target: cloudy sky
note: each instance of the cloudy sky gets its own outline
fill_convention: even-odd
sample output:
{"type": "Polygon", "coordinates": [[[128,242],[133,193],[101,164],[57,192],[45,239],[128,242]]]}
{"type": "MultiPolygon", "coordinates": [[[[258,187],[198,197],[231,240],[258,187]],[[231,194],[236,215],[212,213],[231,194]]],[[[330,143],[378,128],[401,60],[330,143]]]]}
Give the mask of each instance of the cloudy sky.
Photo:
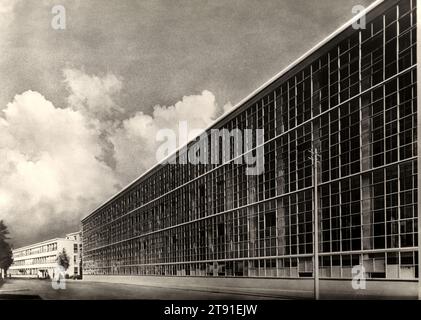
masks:
{"type": "Polygon", "coordinates": [[[155,163],[156,133],[161,128],[176,128],[178,121],[188,121],[189,128],[204,128],[213,120],[352,17],[352,6],[357,5],[368,6],[373,0],[105,0],[38,0],[0,0],[0,218],[8,224],[15,247],[58,236],[77,230],[81,219],[107,198],[155,163]],[[51,27],[52,7],[59,4],[66,8],[66,30],[55,30],[51,27]]]}

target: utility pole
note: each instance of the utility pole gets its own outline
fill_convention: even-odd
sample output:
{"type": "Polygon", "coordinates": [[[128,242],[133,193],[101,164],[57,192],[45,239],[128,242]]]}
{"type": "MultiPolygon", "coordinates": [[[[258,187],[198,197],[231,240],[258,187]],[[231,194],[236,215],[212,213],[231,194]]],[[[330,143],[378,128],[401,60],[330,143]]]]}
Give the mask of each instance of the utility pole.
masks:
{"type": "Polygon", "coordinates": [[[312,160],[313,177],[314,197],[313,223],[313,265],[314,287],[314,299],[319,301],[319,239],[319,233],[318,204],[318,165],[320,160],[320,156],[316,147],[315,149],[311,150],[311,155],[310,159],[312,160]]]}
{"type": "MultiPolygon", "coordinates": [[[[421,142],[420,138],[421,134],[421,100],[418,96],[417,103],[417,163],[417,180],[418,184],[417,197],[418,207],[417,205],[418,229],[418,299],[421,300],[421,235],[421,172],[421,142]]],[[[421,8],[420,1],[417,0],[416,5],[416,9],[417,37],[417,60],[420,61],[421,53],[421,33],[419,27],[421,24],[421,8]]],[[[417,87],[418,95],[421,91],[421,81],[417,81],[417,87]]],[[[420,62],[417,65],[417,73],[420,74],[421,68],[420,62]]]]}

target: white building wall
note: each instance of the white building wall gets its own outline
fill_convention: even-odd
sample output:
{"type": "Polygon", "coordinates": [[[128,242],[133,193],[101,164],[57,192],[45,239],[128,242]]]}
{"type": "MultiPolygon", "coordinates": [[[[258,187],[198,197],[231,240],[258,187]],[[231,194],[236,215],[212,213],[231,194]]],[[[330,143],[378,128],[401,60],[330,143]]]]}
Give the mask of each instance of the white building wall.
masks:
{"type": "Polygon", "coordinates": [[[82,275],[82,262],[81,264],[82,258],[82,248],[81,231],[76,232],[72,233],[66,235],[66,239],[70,239],[75,241],[74,248],[74,254],[72,258],[73,259],[74,269],[74,274],[77,275],[82,275]]]}
{"type": "Polygon", "coordinates": [[[69,267],[65,273],[71,278],[74,274],[74,269],[75,265],[74,258],[74,244],[77,243],[76,240],[72,239],[56,238],[27,246],[13,250],[14,263],[11,266],[8,271],[8,276],[12,277],[35,278],[45,278],[47,275],[52,278],[53,277],[57,267],[57,258],[64,248],[69,258],[69,267]],[[56,243],[56,247],[54,250],[46,251],[42,249],[51,248],[56,243]]]}

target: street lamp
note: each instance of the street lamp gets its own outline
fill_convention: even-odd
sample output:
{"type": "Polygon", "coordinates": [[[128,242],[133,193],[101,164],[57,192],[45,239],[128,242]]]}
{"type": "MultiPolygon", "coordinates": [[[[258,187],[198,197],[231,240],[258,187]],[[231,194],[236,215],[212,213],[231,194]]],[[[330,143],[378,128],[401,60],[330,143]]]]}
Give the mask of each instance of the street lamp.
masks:
{"type": "Polygon", "coordinates": [[[318,205],[318,165],[320,160],[320,156],[316,147],[310,151],[311,154],[309,158],[312,162],[313,183],[314,191],[314,199],[313,222],[313,265],[314,287],[314,296],[315,300],[319,300],[319,241],[318,236],[319,238],[318,205]]]}

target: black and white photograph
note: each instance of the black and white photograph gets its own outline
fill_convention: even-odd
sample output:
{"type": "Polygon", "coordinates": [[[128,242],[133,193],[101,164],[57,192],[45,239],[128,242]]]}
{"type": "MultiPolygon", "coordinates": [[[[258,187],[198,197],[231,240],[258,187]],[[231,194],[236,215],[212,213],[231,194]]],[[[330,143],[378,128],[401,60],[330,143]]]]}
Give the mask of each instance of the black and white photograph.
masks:
{"type": "Polygon", "coordinates": [[[417,81],[420,34],[417,30],[421,0],[0,0],[0,300],[14,301],[41,300],[151,301],[150,308],[163,319],[231,316],[254,320],[267,301],[281,308],[286,301],[329,300],[421,300],[421,282],[419,277],[421,213],[420,171],[421,102],[416,98],[421,89],[417,81]]]}

